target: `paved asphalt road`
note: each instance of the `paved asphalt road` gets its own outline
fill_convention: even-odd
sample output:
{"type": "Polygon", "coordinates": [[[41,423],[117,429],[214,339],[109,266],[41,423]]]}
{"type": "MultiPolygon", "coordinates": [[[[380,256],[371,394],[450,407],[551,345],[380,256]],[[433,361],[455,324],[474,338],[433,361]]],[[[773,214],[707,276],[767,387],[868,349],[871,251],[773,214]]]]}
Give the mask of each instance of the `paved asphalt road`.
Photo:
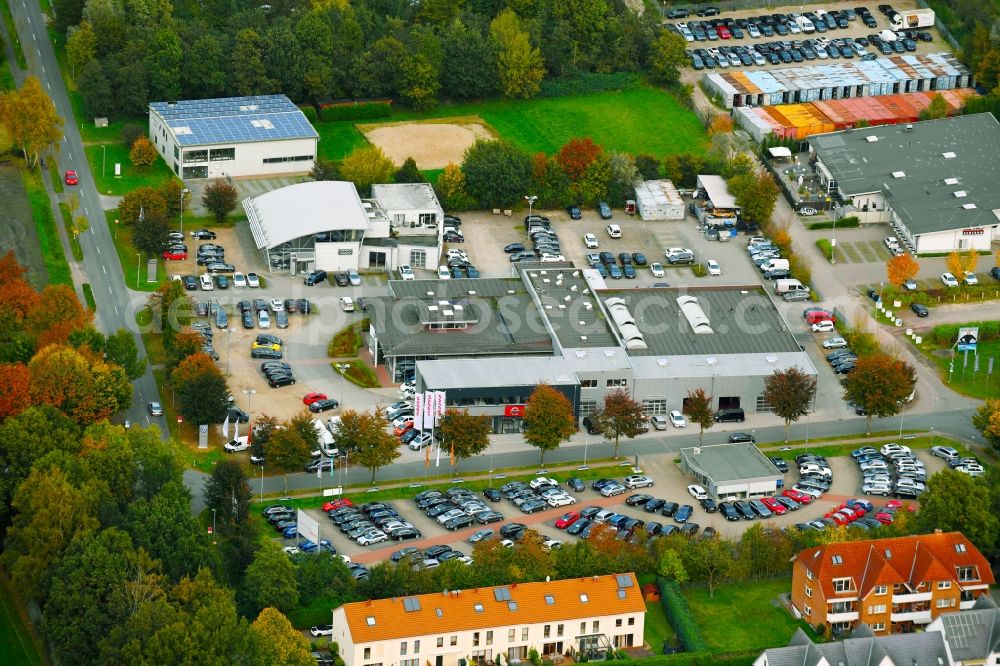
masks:
{"type": "MultiPolygon", "coordinates": [[[[124,283],[122,271],[84,151],[81,135],[58,66],[38,2],[15,1],[12,5],[16,28],[25,52],[30,72],[38,78],[54,102],[58,113],[66,120],[59,162],[64,170],[75,169],[80,176],[77,191],[83,212],[89,220],[89,230],[80,237],[84,258],[82,269],[92,287],[97,308],[96,327],[106,333],[122,328],[132,332],[141,356],[145,356],[143,341],[136,331],[134,313],[144,302],[144,295],[130,293],[124,283]]],[[[159,400],[159,393],[151,371],[147,366],[147,372],[133,383],[133,406],[117,418],[143,425],[150,425],[147,402],[159,400]]],[[[162,429],[164,439],[167,430],[162,429]]]]}

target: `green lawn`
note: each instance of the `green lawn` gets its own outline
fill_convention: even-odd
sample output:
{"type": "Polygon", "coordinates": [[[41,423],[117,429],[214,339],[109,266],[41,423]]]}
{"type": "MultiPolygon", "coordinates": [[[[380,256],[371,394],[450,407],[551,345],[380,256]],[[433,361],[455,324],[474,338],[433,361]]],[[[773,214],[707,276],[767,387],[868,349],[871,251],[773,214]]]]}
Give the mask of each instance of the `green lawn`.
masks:
{"type": "Polygon", "coordinates": [[[69,267],[59,236],[55,218],[39,172],[32,170],[22,169],[23,182],[31,207],[32,213],[36,226],[41,254],[48,273],[48,284],[72,285],[72,279],[69,267]]]}
{"type": "Polygon", "coordinates": [[[709,598],[707,588],[685,588],[684,593],[702,635],[711,649],[720,652],[738,652],[786,645],[796,629],[802,626],[812,635],[804,623],[797,622],[777,600],[779,595],[789,591],[789,579],[772,581],[744,581],[717,587],[713,598],[709,598]]]}
{"type": "Polygon", "coordinates": [[[937,347],[925,344],[920,347],[924,355],[938,367],[942,381],[955,391],[974,397],[984,399],[989,398],[993,399],[1000,398],[1000,340],[991,340],[978,342],[979,371],[975,373],[975,353],[969,352],[967,361],[965,361],[966,352],[956,352],[953,371],[949,383],[949,360],[929,353],[937,347]],[[994,372],[996,379],[987,374],[990,357],[994,358],[994,372]]]}
{"type": "MultiPolygon", "coordinates": [[[[927,448],[937,445],[951,446],[966,455],[968,450],[962,443],[956,440],[938,435],[933,437],[926,435],[905,440],[905,444],[912,449],[927,448]]],[[[811,453],[828,457],[847,456],[854,450],[866,444],[854,442],[845,444],[828,444],[810,445],[807,450],[811,453]]],[[[781,456],[786,454],[780,450],[786,445],[776,445],[760,446],[761,450],[769,454],[781,456]]],[[[870,445],[878,448],[881,444],[876,442],[870,445]]],[[[904,429],[902,435],[907,436],[908,431],[904,429]]],[[[894,433],[882,433],[882,436],[896,434],[894,433]]],[[[905,426],[905,414],[903,420],[905,426]]]]}
{"type": "MultiPolygon", "coordinates": [[[[480,103],[442,107],[427,113],[403,112],[394,114],[389,121],[423,120],[461,116],[480,116],[500,135],[530,152],[554,153],[571,138],[587,136],[605,147],[635,154],[646,153],[658,156],[683,152],[704,153],[706,146],[706,135],[699,119],[667,93],[651,87],[641,87],[628,90],[562,97],[527,100],[497,100],[480,103]]],[[[365,141],[352,122],[317,123],[320,136],[320,155],[327,159],[339,159],[365,141]]]]}
{"type": "Polygon", "coordinates": [[[86,145],[85,149],[98,191],[102,194],[123,195],[139,187],[146,186],[157,188],[176,177],[159,157],[152,166],[141,169],[134,167],[124,146],[117,140],[107,143],[86,145]],[[121,164],[121,178],[115,178],[115,163],[121,164]]]}
{"type": "Polygon", "coordinates": [[[138,253],[131,244],[131,228],[123,224],[115,224],[117,211],[113,210],[105,212],[107,221],[124,274],[126,286],[139,291],[155,291],[161,282],[167,278],[163,259],[157,263],[157,282],[150,282],[146,280],[146,262],[147,257],[143,257],[140,269],[138,253]]]}
{"type": "Polygon", "coordinates": [[[675,633],[666,616],[660,601],[646,602],[646,612],[644,628],[644,642],[658,655],[667,639],[672,645],[675,638],[675,633]]]}
{"type": "Polygon", "coordinates": [[[0,655],[4,655],[3,663],[23,665],[27,666],[47,663],[38,640],[29,630],[23,618],[19,613],[12,596],[12,592],[6,580],[0,579],[0,655]]]}

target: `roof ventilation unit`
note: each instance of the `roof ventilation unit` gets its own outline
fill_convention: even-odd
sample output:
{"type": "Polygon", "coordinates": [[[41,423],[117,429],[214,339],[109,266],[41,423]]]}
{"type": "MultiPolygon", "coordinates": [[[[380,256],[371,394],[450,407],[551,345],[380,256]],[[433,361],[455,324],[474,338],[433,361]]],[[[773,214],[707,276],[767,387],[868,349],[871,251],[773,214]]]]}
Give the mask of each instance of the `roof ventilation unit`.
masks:
{"type": "Polygon", "coordinates": [[[901,178],[905,178],[906,175],[904,171],[894,171],[896,172],[892,172],[892,176],[897,179],[901,178]]]}
{"type": "Polygon", "coordinates": [[[957,157],[956,153],[952,152],[949,151],[942,154],[943,158],[946,159],[953,159],[957,157]]]}
{"type": "Polygon", "coordinates": [[[967,192],[963,190],[960,190],[953,193],[956,198],[963,198],[967,196],[967,192]]]}
{"type": "Polygon", "coordinates": [[[878,142],[878,137],[873,135],[865,136],[865,140],[869,143],[873,143],[878,142]]]}
{"type": "Polygon", "coordinates": [[[950,186],[952,185],[956,185],[960,182],[958,178],[946,178],[944,182],[945,184],[950,186]]]}
{"type": "Polygon", "coordinates": [[[962,208],[966,210],[973,210],[977,208],[976,204],[972,203],[962,204],[962,208]]]}
{"type": "Polygon", "coordinates": [[[913,125],[908,123],[904,126],[904,131],[907,132],[909,132],[913,130],[913,125]]]}

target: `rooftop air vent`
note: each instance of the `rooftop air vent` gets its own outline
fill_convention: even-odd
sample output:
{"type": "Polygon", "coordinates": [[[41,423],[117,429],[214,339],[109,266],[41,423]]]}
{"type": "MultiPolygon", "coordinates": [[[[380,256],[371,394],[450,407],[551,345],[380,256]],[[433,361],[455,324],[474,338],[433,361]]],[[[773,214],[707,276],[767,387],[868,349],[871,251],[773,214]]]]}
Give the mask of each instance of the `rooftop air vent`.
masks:
{"type": "Polygon", "coordinates": [[[892,176],[897,179],[901,178],[905,178],[906,175],[904,171],[894,171],[896,172],[892,172],[892,176]]]}
{"type": "Polygon", "coordinates": [[[959,179],[955,178],[946,178],[944,182],[947,185],[956,185],[959,183],[959,179]]]}
{"type": "Polygon", "coordinates": [[[953,193],[956,198],[963,198],[967,196],[967,192],[963,190],[960,190],[953,193]]]}
{"type": "Polygon", "coordinates": [[[878,137],[873,135],[865,136],[865,140],[869,143],[874,143],[878,141],[878,137]]]}
{"type": "Polygon", "coordinates": [[[952,152],[948,151],[950,152],[944,152],[942,155],[944,159],[953,159],[957,157],[956,153],[952,152]]]}
{"type": "Polygon", "coordinates": [[[962,208],[966,210],[973,210],[977,208],[976,204],[972,203],[962,204],[962,208]]]}
{"type": "Polygon", "coordinates": [[[913,130],[913,125],[908,123],[907,123],[904,128],[904,131],[909,132],[913,130]]]}

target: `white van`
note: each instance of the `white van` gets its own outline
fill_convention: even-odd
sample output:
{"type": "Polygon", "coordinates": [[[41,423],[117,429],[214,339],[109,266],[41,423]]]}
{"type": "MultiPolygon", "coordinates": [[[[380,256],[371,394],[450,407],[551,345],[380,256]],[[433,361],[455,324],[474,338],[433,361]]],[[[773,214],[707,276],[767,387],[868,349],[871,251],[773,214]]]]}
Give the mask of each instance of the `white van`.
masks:
{"type": "Polygon", "coordinates": [[[786,259],[778,258],[774,258],[763,263],[760,267],[761,273],[778,269],[785,270],[789,270],[789,261],[786,259]]]}
{"type": "Polygon", "coordinates": [[[794,291],[800,291],[809,292],[809,288],[796,279],[779,279],[775,281],[775,293],[779,295],[794,291]]]}
{"type": "Polygon", "coordinates": [[[813,23],[807,17],[803,16],[798,16],[795,20],[802,33],[811,34],[815,32],[815,27],[813,23]]]}
{"type": "Polygon", "coordinates": [[[341,416],[333,416],[328,419],[327,423],[327,427],[330,433],[336,434],[341,422],[341,416]]]}
{"type": "Polygon", "coordinates": [[[334,438],[330,431],[324,425],[320,419],[313,419],[312,423],[317,433],[320,451],[326,456],[331,457],[336,457],[339,453],[336,447],[334,438]]]}

